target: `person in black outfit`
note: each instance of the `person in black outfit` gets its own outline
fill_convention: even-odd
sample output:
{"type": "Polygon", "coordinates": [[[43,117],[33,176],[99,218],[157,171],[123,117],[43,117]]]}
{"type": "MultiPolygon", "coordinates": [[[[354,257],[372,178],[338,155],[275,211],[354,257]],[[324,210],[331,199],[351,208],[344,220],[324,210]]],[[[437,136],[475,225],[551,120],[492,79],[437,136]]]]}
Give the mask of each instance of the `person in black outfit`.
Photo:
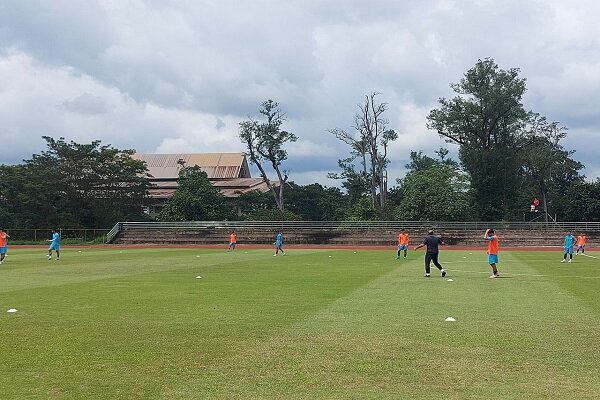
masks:
{"type": "Polygon", "coordinates": [[[428,236],[424,237],[423,243],[415,247],[414,250],[417,250],[422,247],[427,246],[427,250],[425,256],[425,277],[430,277],[430,263],[433,262],[436,267],[440,270],[442,278],[446,276],[446,272],[440,264],[438,260],[439,250],[439,244],[444,244],[441,238],[437,236],[435,236],[433,230],[428,230],[428,236]]]}

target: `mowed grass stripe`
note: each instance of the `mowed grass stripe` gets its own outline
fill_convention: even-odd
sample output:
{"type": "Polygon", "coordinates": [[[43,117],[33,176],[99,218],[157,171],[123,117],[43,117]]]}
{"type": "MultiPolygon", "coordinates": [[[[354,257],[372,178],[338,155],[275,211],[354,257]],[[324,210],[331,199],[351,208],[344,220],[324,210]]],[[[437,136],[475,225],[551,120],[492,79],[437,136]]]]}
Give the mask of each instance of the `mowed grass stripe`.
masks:
{"type": "Polygon", "coordinates": [[[136,275],[151,274],[156,272],[176,270],[204,271],[214,267],[222,268],[228,265],[252,262],[270,255],[266,250],[252,250],[239,253],[201,249],[165,249],[85,250],[70,249],[61,252],[62,256],[61,261],[47,261],[47,253],[42,250],[11,250],[10,257],[0,270],[2,274],[0,285],[0,293],[9,291],[61,285],[136,275]]]}

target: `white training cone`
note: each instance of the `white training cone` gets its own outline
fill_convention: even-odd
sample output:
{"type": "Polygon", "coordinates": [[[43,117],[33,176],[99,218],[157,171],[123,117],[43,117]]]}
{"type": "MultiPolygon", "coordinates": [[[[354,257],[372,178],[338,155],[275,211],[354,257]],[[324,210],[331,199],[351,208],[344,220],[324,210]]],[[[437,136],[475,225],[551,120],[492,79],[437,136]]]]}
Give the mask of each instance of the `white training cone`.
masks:
{"type": "Polygon", "coordinates": [[[357,252],[355,251],[352,253],[357,254],[357,252]]]}
{"type": "Polygon", "coordinates": [[[466,259],[468,257],[465,256],[462,258],[466,259]]]}
{"type": "Polygon", "coordinates": [[[12,308],[6,311],[9,313],[15,313],[19,310],[12,308]]]}
{"type": "Polygon", "coordinates": [[[332,256],[330,255],[327,257],[332,258],[332,256]]]}
{"type": "Polygon", "coordinates": [[[453,279],[450,278],[446,281],[450,282],[453,282],[453,279]]]}
{"type": "Polygon", "coordinates": [[[202,279],[202,276],[196,276],[196,279],[202,279]]]}
{"type": "Polygon", "coordinates": [[[199,254],[198,256],[197,254],[196,258],[200,258],[199,254]]]}
{"type": "Polygon", "coordinates": [[[454,322],[457,320],[452,317],[448,317],[444,320],[447,322],[454,322]]]}

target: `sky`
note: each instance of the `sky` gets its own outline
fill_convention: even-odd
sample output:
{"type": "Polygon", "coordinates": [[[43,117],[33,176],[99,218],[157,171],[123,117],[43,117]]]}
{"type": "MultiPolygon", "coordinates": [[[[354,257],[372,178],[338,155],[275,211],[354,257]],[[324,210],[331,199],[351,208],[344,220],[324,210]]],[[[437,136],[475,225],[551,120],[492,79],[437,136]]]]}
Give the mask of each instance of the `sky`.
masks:
{"type": "Polygon", "coordinates": [[[286,146],[289,156],[283,167],[290,171],[290,180],[300,184],[318,183],[339,187],[339,182],[328,179],[326,173],[338,171],[337,160],[348,156],[350,149],[328,131],[337,128],[352,131],[354,116],[367,93],[378,92],[380,101],[387,103],[388,127],[399,133],[399,139],[389,147],[389,181],[402,177],[412,149],[432,156],[438,147],[447,147],[456,158],[457,148],[426,128],[426,117],[438,104],[438,98],[454,96],[449,84],[457,82],[480,59],[493,58],[501,69],[519,68],[528,85],[523,105],[570,129],[564,144],[586,167],[582,172],[589,180],[600,177],[600,5],[596,0],[379,0],[221,1],[191,0],[47,0],[3,0],[0,5],[0,164],[16,164],[46,149],[43,135],[86,143],[94,140],[143,153],[235,152],[245,151],[238,135],[239,121],[259,118],[260,103],[270,98],[278,102],[286,117],[283,128],[296,134],[299,140],[286,146]]]}

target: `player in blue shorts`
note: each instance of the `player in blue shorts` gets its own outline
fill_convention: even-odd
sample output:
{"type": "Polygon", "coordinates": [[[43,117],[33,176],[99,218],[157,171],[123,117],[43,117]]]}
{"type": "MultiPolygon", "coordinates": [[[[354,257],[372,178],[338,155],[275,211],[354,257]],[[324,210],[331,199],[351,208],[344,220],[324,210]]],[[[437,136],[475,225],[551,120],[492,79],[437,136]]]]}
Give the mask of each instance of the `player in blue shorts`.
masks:
{"type": "Polygon", "coordinates": [[[499,261],[498,252],[499,254],[499,237],[495,233],[494,229],[488,228],[484,235],[484,239],[488,241],[488,260],[489,264],[492,268],[492,274],[489,278],[497,278],[500,276],[497,269],[497,265],[499,261]]]}
{"type": "Polygon", "coordinates": [[[0,264],[2,264],[3,260],[4,260],[6,255],[9,235],[1,228],[0,229],[0,264]]]}
{"type": "Polygon", "coordinates": [[[569,261],[567,262],[571,263],[572,262],[573,254],[573,249],[575,242],[575,238],[570,231],[569,231],[565,237],[564,240],[564,251],[563,260],[560,262],[562,263],[566,261],[567,255],[569,255],[569,261]]]}
{"type": "Polygon", "coordinates": [[[49,247],[48,250],[48,260],[52,260],[52,251],[56,251],[56,260],[59,261],[60,259],[60,234],[56,231],[58,230],[52,230],[52,239],[47,240],[51,242],[49,247]]]}
{"type": "Polygon", "coordinates": [[[398,237],[398,247],[396,259],[400,259],[401,252],[403,251],[404,253],[404,259],[408,258],[407,257],[407,252],[409,244],[409,236],[407,232],[403,229],[400,233],[398,237]]]}
{"type": "Polygon", "coordinates": [[[276,249],[275,254],[272,256],[277,256],[278,252],[281,251],[283,256],[285,256],[285,253],[282,247],[283,245],[283,236],[281,231],[280,230],[277,236],[276,235],[276,240],[274,244],[276,249]]]}

